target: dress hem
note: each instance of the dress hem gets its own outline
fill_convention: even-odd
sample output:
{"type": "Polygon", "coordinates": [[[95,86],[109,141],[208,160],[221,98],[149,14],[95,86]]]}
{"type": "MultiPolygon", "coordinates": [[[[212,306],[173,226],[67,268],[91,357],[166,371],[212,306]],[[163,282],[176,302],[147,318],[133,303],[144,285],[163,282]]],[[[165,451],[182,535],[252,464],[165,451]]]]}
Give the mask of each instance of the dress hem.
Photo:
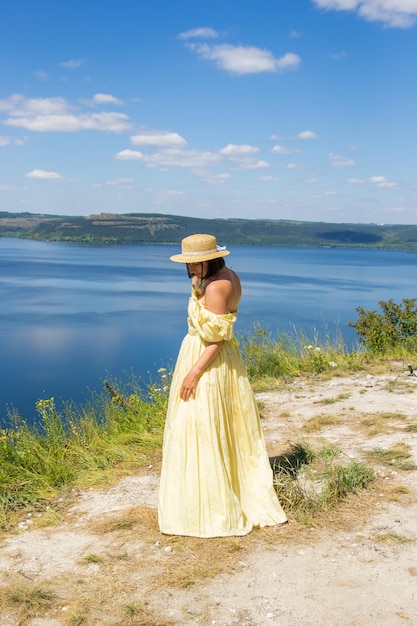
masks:
{"type": "Polygon", "coordinates": [[[218,538],[238,536],[244,536],[248,535],[256,528],[262,529],[268,527],[282,526],[288,523],[288,519],[286,519],[281,522],[270,523],[260,524],[254,524],[249,528],[241,531],[233,530],[229,532],[217,533],[211,534],[204,534],[184,533],[172,531],[164,531],[160,529],[161,534],[168,536],[174,536],[193,537],[206,539],[207,538],[218,538]]]}

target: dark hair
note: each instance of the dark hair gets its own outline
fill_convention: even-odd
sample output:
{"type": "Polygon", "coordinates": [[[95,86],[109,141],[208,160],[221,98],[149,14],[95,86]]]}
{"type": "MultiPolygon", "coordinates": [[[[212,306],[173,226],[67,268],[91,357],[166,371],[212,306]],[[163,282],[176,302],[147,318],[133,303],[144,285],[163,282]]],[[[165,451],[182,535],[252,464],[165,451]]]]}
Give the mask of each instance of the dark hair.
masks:
{"type": "MultiPolygon", "coordinates": [[[[206,279],[210,278],[219,272],[225,265],[225,261],[223,257],[212,259],[206,262],[208,265],[206,274],[201,278],[206,279]]],[[[186,264],[188,276],[191,279],[191,275],[189,269],[189,264],[186,264]]]]}

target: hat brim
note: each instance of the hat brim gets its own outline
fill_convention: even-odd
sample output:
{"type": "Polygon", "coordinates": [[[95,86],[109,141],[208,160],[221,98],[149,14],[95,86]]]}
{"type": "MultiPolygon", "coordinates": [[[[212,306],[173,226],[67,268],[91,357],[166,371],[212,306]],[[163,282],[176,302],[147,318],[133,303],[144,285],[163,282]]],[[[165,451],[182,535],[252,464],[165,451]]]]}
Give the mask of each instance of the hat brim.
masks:
{"type": "Polygon", "coordinates": [[[224,257],[230,254],[230,251],[226,250],[204,254],[191,255],[183,254],[179,254],[171,256],[170,259],[171,261],[181,263],[197,263],[212,260],[218,258],[224,257]]]}

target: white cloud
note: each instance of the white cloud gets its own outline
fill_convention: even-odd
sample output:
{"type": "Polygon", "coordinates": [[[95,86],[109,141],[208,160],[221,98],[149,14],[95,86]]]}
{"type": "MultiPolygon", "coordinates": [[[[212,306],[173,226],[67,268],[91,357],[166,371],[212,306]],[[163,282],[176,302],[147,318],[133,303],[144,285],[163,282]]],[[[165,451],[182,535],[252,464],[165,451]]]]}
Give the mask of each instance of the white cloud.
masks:
{"type": "Polygon", "coordinates": [[[227,44],[221,45],[197,44],[188,44],[188,47],[199,55],[202,59],[214,61],[219,68],[235,74],[243,75],[246,74],[268,72],[275,72],[287,69],[296,69],[302,61],[298,55],[289,52],[280,58],[275,58],[271,52],[259,48],[247,46],[235,46],[227,44]]]}
{"type": "Polygon", "coordinates": [[[12,138],[0,135],[0,147],[4,147],[11,144],[18,146],[24,145],[29,142],[29,138],[27,137],[16,138],[12,138]]]}
{"type": "Polygon", "coordinates": [[[286,155],[299,153],[301,151],[295,148],[291,149],[290,149],[282,145],[276,145],[272,148],[272,152],[278,154],[286,155]]]}
{"type": "Polygon", "coordinates": [[[182,33],[178,34],[178,39],[187,40],[191,38],[210,39],[214,39],[218,37],[218,32],[213,29],[209,27],[201,27],[199,28],[191,29],[182,33]]]}
{"type": "Polygon", "coordinates": [[[378,21],[389,27],[411,28],[414,25],[417,17],[417,4],[416,0],[312,0],[315,5],[322,9],[341,11],[356,11],[359,16],[369,21],[378,21]]]}
{"type": "Polygon", "coordinates": [[[329,157],[330,165],[333,167],[351,167],[356,165],[355,161],[351,159],[347,159],[346,157],[340,155],[336,155],[330,152],[329,157]]]}
{"type": "Polygon", "coordinates": [[[304,140],[318,139],[318,135],[313,131],[309,130],[306,130],[299,133],[298,132],[297,138],[304,140]]]}
{"type": "Polygon", "coordinates": [[[35,76],[40,80],[44,81],[48,79],[48,75],[45,71],[39,70],[34,72],[35,76]]]}
{"type": "Polygon", "coordinates": [[[4,121],[4,124],[37,132],[51,132],[55,131],[66,132],[75,132],[83,130],[93,130],[105,132],[122,132],[128,130],[131,126],[128,116],[122,113],[114,112],[88,113],[80,113],[62,97],[46,98],[28,98],[17,94],[0,101],[0,111],[6,111],[10,117],[4,121]]]}
{"type": "Polygon", "coordinates": [[[78,68],[85,63],[85,59],[73,59],[61,63],[60,65],[63,67],[67,69],[76,69],[78,68]]]}
{"type": "Polygon", "coordinates": [[[97,183],[92,186],[96,188],[107,187],[114,187],[122,189],[134,189],[134,180],[130,178],[116,178],[107,180],[102,183],[97,183]]]}
{"type": "Polygon", "coordinates": [[[66,112],[72,108],[70,106],[65,99],[61,97],[43,98],[27,98],[24,96],[18,94],[14,94],[8,98],[0,100],[0,111],[5,111],[14,117],[30,116],[38,114],[48,115],[55,114],[61,114],[66,112]]]}
{"type": "Polygon", "coordinates": [[[260,169],[265,168],[269,168],[270,164],[267,161],[248,158],[244,158],[233,161],[239,165],[239,169],[246,170],[260,169]]]}
{"type": "Polygon", "coordinates": [[[287,169],[295,169],[299,170],[303,169],[302,166],[298,165],[294,163],[290,163],[286,165],[287,169]]]}
{"type": "Polygon", "coordinates": [[[364,181],[358,178],[350,178],[346,181],[350,184],[363,184],[364,182],[364,181]]]}
{"type": "Polygon", "coordinates": [[[215,174],[207,170],[195,170],[194,173],[201,178],[202,182],[212,185],[216,186],[220,186],[225,184],[232,176],[228,173],[223,173],[215,174]]]}
{"type": "Polygon", "coordinates": [[[131,143],[136,146],[141,146],[172,147],[184,147],[188,145],[186,140],[182,136],[177,133],[165,131],[144,131],[131,137],[131,143]]]}
{"type": "Polygon", "coordinates": [[[28,130],[39,132],[50,132],[54,131],[67,132],[75,132],[83,130],[92,130],[108,132],[121,132],[130,128],[129,118],[125,114],[117,113],[97,113],[99,114],[63,115],[44,115],[29,117],[8,118],[4,123],[10,126],[24,128],[28,130]]]}
{"type": "Polygon", "coordinates": [[[143,156],[143,155],[140,151],[136,151],[128,149],[126,149],[117,153],[114,157],[115,159],[122,160],[142,160],[143,156]]]}
{"type": "Polygon", "coordinates": [[[28,187],[17,187],[19,186],[7,185],[3,184],[1,185],[0,186],[0,191],[27,191],[28,189],[28,187]]]}
{"type": "Polygon", "coordinates": [[[180,198],[185,196],[185,192],[184,192],[180,190],[168,190],[160,192],[159,191],[159,195],[165,196],[169,198],[180,198]]]}
{"type": "Polygon", "coordinates": [[[316,184],[318,183],[318,179],[312,178],[310,179],[306,179],[303,181],[307,184],[316,184]]]}
{"type": "MultiPolygon", "coordinates": [[[[205,152],[197,150],[185,150],[170,148],[148,155],[142,155],[141,160],[151,167],[164,167],[205,168],[217,164],[221,158],[218,154],[210,152],[205,152]]],[[[133,151],[122,151],[125,153],[129,152],[133,154],[133,151]]]]}
{"type": "Polygon", "coordinates": [[[346,51],[342,51],[340,52],[330,53],[327,57],[333,60],[339,60],[344,59],[348,57],[348,55],[346,51]]]}
{"type": "Polygon", "coordinates": [[[51,171],[47,171],[39,169],[35,169],[25,175],[26,178],[42,180],[66,180],[63,176],[58,173],[51,171]]]}
{"type": "Polygon", "coordinates": [[[397,186],[397,183],[389,181],[383,176],[374,176],[369,178],[370,183],[382,188],[392,188],[397,186]]]}
{"type": "Polygon", "coordinates": [[[105,94],[99,93],[94,95],[92,100],[94,104],[110,104],[121,105],[122,101],[116,97],[109,94],[105,94]]]}
{"type": "Polygon", "coordinates": [[[243,144],[241,145],[229,144],[223,148],[219,152],[223,155],[229,156],[238,155],[243,155],[254,154],[259,152],[259,148],[257,147],[243,144]]]}
{"type": "Polygon", "coordinates": [[[259,176],[258,179],[259,180],[266,182],[274,182],[278,180],[277,177],[273,176],[259,176]]]}

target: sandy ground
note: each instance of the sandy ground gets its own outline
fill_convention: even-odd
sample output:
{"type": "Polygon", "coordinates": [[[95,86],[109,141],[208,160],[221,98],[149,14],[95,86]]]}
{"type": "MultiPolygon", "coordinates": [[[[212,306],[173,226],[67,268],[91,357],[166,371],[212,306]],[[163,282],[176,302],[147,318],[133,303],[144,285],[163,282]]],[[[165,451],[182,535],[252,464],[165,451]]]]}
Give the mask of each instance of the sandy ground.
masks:
{"type": "MultiPolygon", "coordinates": [[[[159,467],[157,461],[138,475],[125,477],[114,486],[72,494],[71,504],[64,503],[57,523],[41,528],[36,513],[22,519],[17,530],[2,539],[0,557],[0,593],[17,584],[53,589],[54,599],[50,606],[24,612],[21,606],[0,609],[0,626],[54,626],[60,624],[108,624],[244,626],[371,626],[417,625],[417,525],[416,472],[382,464],[374,465],[381,491],[370,490],[351,511],[345,508],[340,514],[342,521],[326,528],[307,528],[295,533],[292,523],[270,530],[256,530],[247,537],[230,540],[201,540],[175,539],[158,535],[155,519],[159,467]],[[182,575],[196,571],[200,559],[206,563],[211,546],[215,558],[228,560],[225,569],[210,577],[197,577],[178,586],[179,557],[182,575]],[[105,532],[105,524],[124,516],[141,519],[141,525],[120,524],[113,532],[105,532]]],[[[331,442],[352,458],[363,460],[370,449],[389,449],[400,443],[408,445],[412,460],[417,464],[417,432],[412,426],[417,424],[417,377],[409,376],[400,363],[391,375],[361,375],[322,382],[296,381],[281,391],[257,394],[269,456],[285,454],[296,441],[331,442]],[[306,426],[319,415],[323,427],[306,432],[306,426]],[[380,427],[373,430],[368,424],[376,417],[380,427]]]]}

